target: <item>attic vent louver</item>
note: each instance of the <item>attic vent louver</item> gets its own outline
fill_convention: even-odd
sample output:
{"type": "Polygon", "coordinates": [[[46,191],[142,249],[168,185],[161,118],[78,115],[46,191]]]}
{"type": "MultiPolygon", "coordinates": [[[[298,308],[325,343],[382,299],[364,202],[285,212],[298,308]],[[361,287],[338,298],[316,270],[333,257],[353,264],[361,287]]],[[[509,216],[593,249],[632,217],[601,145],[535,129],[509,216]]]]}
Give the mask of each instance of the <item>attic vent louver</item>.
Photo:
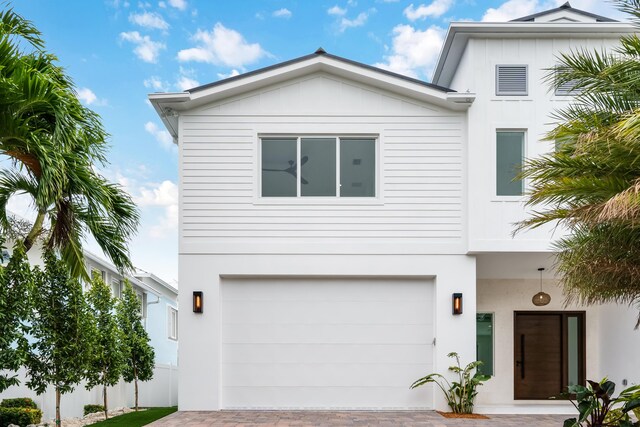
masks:
{"type": "Polygon", "coordinates": [[[527,65],[496,65],[496,95],[528,95],[527,76],[527,65]]]}

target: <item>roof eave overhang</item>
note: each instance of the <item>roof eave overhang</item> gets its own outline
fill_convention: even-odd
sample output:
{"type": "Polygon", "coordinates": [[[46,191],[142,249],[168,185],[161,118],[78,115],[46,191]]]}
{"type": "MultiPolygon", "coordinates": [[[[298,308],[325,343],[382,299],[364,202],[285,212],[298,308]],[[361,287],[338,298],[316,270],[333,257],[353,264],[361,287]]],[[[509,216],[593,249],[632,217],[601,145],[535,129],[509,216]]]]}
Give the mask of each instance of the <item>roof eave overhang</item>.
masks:
{"type": "MultiPolygon", "coordinates": [[[[187,111],[214,102],[272,85],[319,72],[324,72],[385,90],[453,110],[463,110],[469,106],[465,103],[455,102],[450,99],[451,90],[444,88],[437,88],[410,78],[404,78],[372,68],[367,68],[341,60],[334,59],[328,55],[317,55],[306,60],[289,64],[282,67],[277,67],[241,78],[232,78],[214,85],[204,86],[184,93],[156,93],[148,95],[150,101],[175,140],[178,135],[178,124],[177,117],[181,111],[187,111]]],[[[464,94],[470,99],[475,97],[468,94],[464,94]]]]}
{"type": "Polygon", "coordinates": [[[441,86],[449,86],[453,77],[453,71],[457,68],[469,38],[474,36],[487,37],[492,36],[506,38],[510,36],[520,38],[541,36],[548,37],[560,37],[581,34],[593,37],[609,34],[613,37],[636,32],[636,28],[632,24],[621,22],[557,23],[519,22],[511,21],[498,23],[476,22],[452,22],[449,28],[433,74],[432,83],[441,86]]]}

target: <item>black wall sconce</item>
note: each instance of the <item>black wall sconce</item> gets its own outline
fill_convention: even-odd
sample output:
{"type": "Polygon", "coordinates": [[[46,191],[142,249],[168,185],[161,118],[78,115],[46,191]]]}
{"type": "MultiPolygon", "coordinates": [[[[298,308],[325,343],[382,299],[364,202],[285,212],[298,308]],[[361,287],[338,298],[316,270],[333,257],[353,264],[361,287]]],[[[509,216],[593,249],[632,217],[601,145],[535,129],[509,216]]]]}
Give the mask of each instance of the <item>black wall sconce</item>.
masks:
{"type": "Polygon", "coordinates": [[[203,292],[201,291],[194,291],[193,294],[193,312],[196,313],[202,313],[203,311],[203,292]]]}
{"type": "Polygon", "coordinates": [[[463,313],[463,305],[462,297],[463,297],[462,293],[453,293],[452,298],[452,311],[453,315],[459,315],[463,313]]]}

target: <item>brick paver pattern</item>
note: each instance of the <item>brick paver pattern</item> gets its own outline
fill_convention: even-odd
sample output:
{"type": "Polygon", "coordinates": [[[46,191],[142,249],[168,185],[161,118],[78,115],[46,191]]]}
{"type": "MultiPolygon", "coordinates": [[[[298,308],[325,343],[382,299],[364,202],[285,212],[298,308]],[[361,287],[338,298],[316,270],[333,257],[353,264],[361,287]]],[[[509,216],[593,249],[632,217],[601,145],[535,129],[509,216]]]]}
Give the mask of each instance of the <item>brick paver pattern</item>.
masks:
{"type": "Polygon", "coordinates": [[[448,419],[433,411],[257,411],[243,411],[225,410],[216,412],[212,411],[198,411],[178,412],[148,425],[152,427],[196,427],[227,426],[231,427],[270,426],[389,426],[468,427],[554,427],[562,426],[563,422],[569,416],[563,415],[488,415],[489,419],[448,419]]]}

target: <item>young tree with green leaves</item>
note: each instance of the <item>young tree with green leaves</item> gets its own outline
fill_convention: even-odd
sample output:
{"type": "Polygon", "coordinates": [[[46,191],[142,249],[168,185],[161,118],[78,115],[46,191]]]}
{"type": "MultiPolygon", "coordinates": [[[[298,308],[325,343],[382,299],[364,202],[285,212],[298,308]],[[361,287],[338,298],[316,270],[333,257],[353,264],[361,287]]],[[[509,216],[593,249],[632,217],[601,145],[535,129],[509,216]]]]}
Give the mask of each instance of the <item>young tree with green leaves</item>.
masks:
{"type": "Polygon", "coordinates": [[[20,383],[15,373],[22,365],[24,358],[24,353],[20,344],[24,341],[24,336],[29,318],[29,311],[31,306],[30,297],[33,284],[32,272],[23,247],[21,243],[17,243],[14,248],[13,253],[6,267],[0,266],[0,393],[12,386],[20,383]]]}
{"type": "Polygon", "coordinates": [[[93,352],[92,346],[95,329],[91,315],[83,293],[82,285],[77,279],[71,278],[65,265],[53,253],[49,252],[45,254],[45,267],[43,271],[36,267],[34,274],[33,306],[34,314],[31,319],[30,335],[32,339],[30,343],[24,343],[26,356],[25,364],[29,379],[26,384],[30,389],[35,390],[38,395],[44,393],[50,384],[55,388],[56,404],[55,424],[59,427],[61,422],[60,409],[61,395],[72,392],[77,384],[83,380],[89,366],[90,356],[93,352]]]}
{"type": "Polygon", "coordinates": [[[123,294],[117,305],[118,321],[124,336],[125,366],[123,373],[123,377],[126,382],[134,382],[135,396],[135,410],[138,411],[138,381],[150,381],[153,377],[153,371],[155,364],[155,355],[153,347],[149,344],[150,338],[145,330],[141,320],[141,302],[129,282],[125,281],[123,294]]]}
{"type": "MultiPolygon", "coordinates": [[[[520,228],[533,228],[548,223],[564,225],[570,232],[556,243],[557,267],[567,300],[589,305],[613,302],[628,304],[640,304],[640,169],[638,165],[640,154],[640,40],[636,33],[621,37],[618,47],[611,50],[576,50],[558,56],[559,66],[549,71],[548,78],[555,88],[571,83],[574,97],[569,104],[553,115],[558,124],[547,136],[547,140],[554,140],[559,148],[553,153],[528,161],[521,176],[530,181],[529,205],[539,207],[532,217],[520,224],[520,228]]],[[[617,0],[618,7],[629,14],[637,26],[640,22],[640,0],[617,0]]]]}
{"type": "Polygon", "coordinates": [[[108,406],[107,387],[116,385],[121,378],[125,365],[124,337],[116,319],[115,306],[115,298],[112,297],[110,288],[104,282],[97,273],[94,273],[91,283],[91,287],[87,295],[87,299],[94,318],[95,327],[93,351],[90,357],[87,378],[87,390],[99,385],[103,387],[103,402],[105,414],[105,418],[108,418],[108,406]]]}

